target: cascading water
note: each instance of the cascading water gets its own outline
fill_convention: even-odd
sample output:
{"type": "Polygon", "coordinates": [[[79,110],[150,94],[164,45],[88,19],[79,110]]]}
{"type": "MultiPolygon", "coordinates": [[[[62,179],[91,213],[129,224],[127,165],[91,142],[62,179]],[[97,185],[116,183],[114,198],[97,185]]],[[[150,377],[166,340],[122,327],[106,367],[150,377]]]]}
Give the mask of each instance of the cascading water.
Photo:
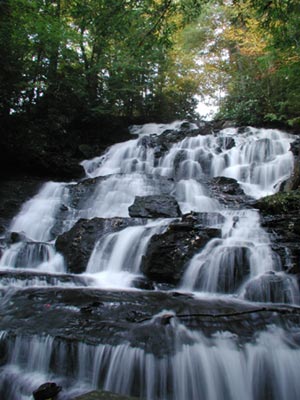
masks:
{"type": "Polygon", "coordinates": [[[62,204],[65,193],[65,186],[63,183],[47,182],[42,188],[38,194],[31,200],[24,204],[20,212],[13,220],[9,229],[12,232],[23,232],[29,239],[41,242],[51,240],[51,229],[54,224],[57,211],[61,204],[62,204]]]}
{"type": "Polygon", "coordinates": [[[275,254],[271,250],[268,235],[263,231],[259,224],[259,216],[257,212],[253,210],[244,210],[242,211],[228,212],[224,211],[225,221],[222,232],[222,238],[213,240],[198,254],[192,259],[186,271],[183,281],[183,288],[190,290],[196,289],[201,291],[231,293],[236,291],[242,283],[257,276],[266,272],[280,269],[280,261],[275,258],[275,254]]]}
{"type": "Polygon", "coordinates": [[[197,134],[195,125],[182,129],[182,122],[171,125],[132,127],[132,133],[139,134],[140,138],[112,146],[104,155],[82,162],[87,177],[79,183],[47,183],[33,199],[26,203],[12,222],[7,233],[18,232],[20,238],[14,243],[9,243],[0,260],[0,288],[3,304],[0,310],[3,314],[0,339],[0,393],[7,400],[27,400],[39,384],[51,379],[66,388],[57,398],[70,400],[74,394],[98,387],[151,400],[241,400],[296,400],[300,389],[297,371],[300,366],[297,322],[280,320],[280,310],[292,309],[298,311],[299,289],[295,279],[283,271],[280,258],[271,248],[271,240],[261,226],[258,211],[238,205],[230,207],[214,194],[212,180],[219,176],[234,178],[249,197],[256,199],[276,192],[293,171],[293,156],[289,149],[293,138],[281,131],[249,128],[242,132],[234,128],[203,136],[197,134]],[[210,239],[185,265],[185,271],[177,288],[154,284],[156,292],[133,289],[135,279],[143,277],[141,265],[153,238],[175,230],[180,218],[141,218],[132,222],[128,209],[138,196],[173,195],[183,213],[201,213],[204,227],[221,229],[221,236],[210,239]],[[68,263],[55,249],[55,238],[72,228],[81,218],[105,221],[102,234],[96,240],[87,261],[85,271],[78,275],[68,273],[68,263]],[[265,312],[265,320],[247,318],[241,334],[237,333],[244,314],[265,312]],[[204,309],[200,325],[182,311],[187,309],[191,315],[204,309]],[[275,325],[271,326],[273,315],[270,305],[275,303],[278,308],[275,325]],[[168,141],[171,135],[164,129],[175,129],[176,140],[168,141]],[[20,317],[10,325],[9,311],[20,317]],[[232,313],[240,316],[228,323],[226,315],[232,313]],[[126,317],[112,319],[116,309],[126,317]],[[145,318],[144,307],[149,308],[152,318],[145,318]],[[33,317],[27,310],[34,304],[33,317]],[[258,332],[251,328],[252,323],[257,325],[258,332]],[[220,314],[221,322],[217,322],[216,314],[220,314]]]}
{"type": "Polygon", "coordinates": [[[96,278],[100,283],[107,282],[108,287],[112,287],[114,279],[117,286],[124,287],[127,280],[128,286],[140,271],[139,268],[141,263],[141,259],[144,253],[150,239],[153,235],[162,232],[168,224],[168,221],[163,220],[155,223],[150,223],[144,226],[139,226],[129,227],[119,232],[106,235],[99,240],[96,244],[87,265],[86,272],[96,278]]]}

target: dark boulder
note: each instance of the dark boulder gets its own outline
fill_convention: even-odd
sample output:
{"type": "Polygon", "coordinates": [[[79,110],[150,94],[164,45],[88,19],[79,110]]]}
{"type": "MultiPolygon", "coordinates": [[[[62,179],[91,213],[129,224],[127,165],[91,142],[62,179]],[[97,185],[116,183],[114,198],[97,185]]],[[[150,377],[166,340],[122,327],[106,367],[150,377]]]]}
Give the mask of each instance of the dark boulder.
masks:
{"type": "Polygon", "coordinates": [[[197,227],[194,221],[184,221],[171,224],[164,233],[155,235],[151,239],[147,250],[142,260],[141,270],[148,278],[157,282],[165,283],[178,284],[184,272],[187,263],[195,253],[201,250],[209,240],[215,237],[219,237],[221,233],[219,229],[211,228],[197,227]]]}
{"type": "Polygon", "coordinates": [[[221,149],[224,150],[229,150],[235,147],[235,141],[233,137],[223,136],[221,136],[217,138],[217,142],[221,149]]]}
{"type": "Polygon", "coordinates": [[[34,400],[51,400],[55,398],[62,389],[62,387],[58,386],[56,383],[52,382],[47,382],[43,384],[36,390],[33,393],[34,400]]]}
{"type": "Polygon", "coordinates": [[[146,222],[140,219],[120,218],[113,218],[107,219],[99,218],[95,218],[91,220],[82,219],[77,222],[69,231],[64,233],[58,237],[55,244],[56,250],[63,254],[67,263],[69,272],[74,273],[81,273],[85,271],[87,264],[96,242],[98,240],[103,236],[107,234],[119,231],[129,226],[141,224],[146,222]]]}
{"type": "Polygon", "coordinates": [[[8,242],[12,244],[17,243],[23,241],[27,241],[30,239],[26,238],[26,237],[24,233],[20,232],[11,232],[8,237],[8,242]]]}
{"type": "Polygon", "coordinates": [[[216,177],[212,179],[212,183],[220,188],[221,191],[226,194],[237,196],[244,195],[244,191],[243,190],[235,179],[222,176],[218,177],[216,177]]]}
{"type": "Polygon", "coordinates": [[[130,217],[149,218],[172,218],[181,216],[181,212],[178,204],[174,197],[167,195],[152,195],[148,196],[136,196],[133,204],[128,208],[130,217]]]}
{"type": "Polygon", "coordinates": [[[222,176],[214,178],[208,183],[212,194],[214,198],[215,198],[221,203],[228,207],[235,208],[239,208],[247,206],[251,201],[250,197],[245,194],[243,190],[235,179],[222,176]]]}

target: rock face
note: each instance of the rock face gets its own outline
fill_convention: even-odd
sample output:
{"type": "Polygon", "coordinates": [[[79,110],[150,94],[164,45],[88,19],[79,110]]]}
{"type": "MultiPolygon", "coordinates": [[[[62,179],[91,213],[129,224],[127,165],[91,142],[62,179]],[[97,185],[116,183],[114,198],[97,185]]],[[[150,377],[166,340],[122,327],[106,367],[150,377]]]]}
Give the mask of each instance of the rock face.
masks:
{"type": "Polygon", "coordinates": [[[102,218],[95,218],[91,220],[80,219],[69,231],[64,233],[57,238],[55,245],[57,251],[63,254],[67,262],[68,268],[68,272],[75,273],[81,273],[85,271],[86,266],[95,244],[103,235],[110,233],[119,231],[131,225],[143,224],[145,222],[141,219],[119,218],[104,219],[102,218]]]}
{"type": "Polygon", "coordinates": [[[299,189],[294,191],[278,193],[272,196],[268,196],[256,202],[255,206],[261,211],[262,215],[261,219],[262,225],[270,234],[272,238],[272,248],[279,256],[284,270],[291,273],[300,274],[300,249],[299,245],[300,239],[300,193],[299,189]]]}
{"type": "Polygon", "coordinates": [[[247,206],[250,201],[250,197],[248,197],[235,179],[222,176],[216,177],[211,180],[209,184],[211,191],[215,198],[217,198],[219,202],[223,204],[232,208],[239,208],[247,206]]]}
{"type": "Polygon", "coordinates": [[[142,260],[141,271],[150,279],[162,283],[167,283],[175,285],[178,284],[185,270],[186,263],[190,260],[192,256],[201,250],[209,240],[215,237],[219,237],[221,234],[220,229],[199,227],[193,220],[190,221],[184,220],[180,222],[171,224],[165,232],[159,235],[154,235],[151,239],[147,251],[142,260]]]}
{"type": "Polygon", "coordinates": [[[133,204],[129,208],[129,214],[131,217],[148,218],[170,218],[177,217],[181,216],[181,212],[178,204],[174,197],[167,195],[153,195],[149,196],[137,196],[133,204]]]}
{"type": "MultiPolygon", "coordinates": [[[[208,336],[222,330],[232,332],[243,340],[251,337],[269,324],[278,322],[282,305],[272,306],[270,313],[267,306],[262,307],[254,304],[249,305],[243,301],[228,299],[197,299],[192,296],[174,292],[153,291],[149,292],[133,291],[107,291],[98,289],[66,288],[31,288],[13,293],[8,304],[0,310],[0,329],[7,332],[8,337],[14,338],[17,332],[21,332],[25,340],[30,340],[31,335],[49,335],[57,339],[57,344],[61,343],[69,344],[66,348],[70,372],[78,362],[75,348],[82,342],[89,345],[97,345],[103,343],[110,345],[129,344],[133,347],[139,347],[147,352],[158,355],[171,354],[176,349],[177,325],[168,324],[170,316],[183,322],[188,328],[199,329],[208,336]],[[163,309],[173,311],[166,314],[162,314],[163,309]],[[278,316],[273,312],[278,309],[278,316]],[[250,309],[252,313],[246,313],[250,309]]],[[[290,313],[286,313],[282,322],[289,324],[290,320],[299,321],[300,315],[293,313],[293,306],[290,313]]],[[[53,359],[53,366],[61,367],[59,360],[59,351],[52,355],[56,358],[56,365],[53,359]]],[[[284,306],[284,310],[289,310],[288,306],[284,306]]]]}

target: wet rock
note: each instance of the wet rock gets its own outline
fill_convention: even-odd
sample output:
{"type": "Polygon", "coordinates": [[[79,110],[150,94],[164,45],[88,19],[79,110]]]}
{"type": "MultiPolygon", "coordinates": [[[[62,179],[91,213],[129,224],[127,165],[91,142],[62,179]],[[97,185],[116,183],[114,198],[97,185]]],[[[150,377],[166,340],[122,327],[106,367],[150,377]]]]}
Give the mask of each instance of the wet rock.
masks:
{"type": "Polygon", "coordinates": [[[43,384],[36,390],[33,393],[34,400],[50,400],[55,399],[58,394],[62,389],[62,387],[58,386],[56,383],[52,382],[47,382],[43,384]]]}
{"type": "MultiPolygon", "coordinates": [[[[291,317],[294,322],[300,322],[300,315],[280,314],[281,306],[277,305],[278,315],[274,314],[274,308],[271,313],[265,308],[256,314],[254,310],[262,308],[258,305],[246,303],[245,301],[217,299],[197,299],[190,295],[153,291],[109,291],[87,288],[30,288],[12,293],[5,307],[0,307],[0,330],[7,332],[7,341],[11,334],[29,338],[35,335],[49,335],[57,340],[54,349],[61,343],[70,343],[66,346],[69,369],[71,373],[78,360],[78,356],[76,348],[82,342],[89,345],[107,344],[113,346],[130,343],[131,347],[136,347],[157,355],[171,354],[178,350],[176,338],[178,333],[177,325],[157,323],[163,315],[171,313],[177,319],[189,328],[200,331],[209,336],[219,331],[228,331],[238,335],[242,341],[251,338],[260,330],[265,329],[268,324],[279,322],[288,324],[291,317]],[[251,314],[242,314],[250,308],[251,314]]],[[[53,361],[53,365],[61,366],[58,359],[53,361]]],[[[57,351],[53,356],[60,357],[57,351]]]]}
{"type": "Polygon", "coordinates": [[[190,224],[193,223],[197,225],[195,226],[201,227],[199,226],[206,227],[213,227],[220,226],[220,228],[225,221],[225,217],[221,214],[216,212],[203,212],[199,213],[195,212],[191,212],[182,216],[182,223],[187,222],[190,224]]]}
{"type": "Polygon", "coordinates": [[[146,252],[142,259],[141,270],[148,278],[157,282],[165,283],[178,284],[185,270],[186,264],[194,254],[201,250],[209,240],[215,237],[219,237],[221,233],[220,230],[212,228],[199,228],[192,222],[180,222],[171,224],[165,232],[161,234],[154,235],[151,239],[146,252]]]}
{"type": "Polygon", "coordinates": [[[264,213],[261,217],[261,224],[269,232],[272,242],[272,249],[279,255],[282,266],[285,271],[292,273],[300,274],[300,250],[299,246],[300,238],[300,215],[296,210],[295,212],[283,213],[269,215],[264,213]]]}
{"type": "Polygon", "coordinates": [[[290,148],[290,149],[294,155],[294,156],[299,157],[300,155],[300,138],[298,137],[291,143],[290,148]]]}
{"type": "Polygon", "coordinates": [[[176,154],[173,162],[174,174],[176,177],[181,178],[177,175],[179,175],[180,165],[181,167],[182,162],[186,160],[187,158],[187,154],[185,150],[181,150],[176,153],[178,154],[176,154]]]}
{"type": "Polygon", "coordinates": [[[220,121],[222,125],[221,124],[222,128],[222,129],[231,128],[237,127],[236,126],[236,122],[228,120],[224,120],[226,121],[220,121]]]}
{"type": "Polygon", "coordinates": [[[149,218],[169,218],[180,217],[181,213],[179,206],[175,198],[169,195],[153,195],[149,196],[136,196],[133,204],[128,208],[130,217],[149,218]]]}
{"type": "Polygon", "coordinates": [[[78,397],[74,398],[74,400],[133,400],[138,398],[136,398],[130,397],[110,392],[106,391],[94,391],[82,395],[78,397]]]}
{"type": "Polygon", "coordinates": [[[155,288],[155,287],[152,281],[150,281],[146,278],[141,276],[134,279],[131,285],[133,287],[138,289],[149,290],[154,290],[155,288]]]}
{"type": "MultiPolygon", "coordinates": [[[[84,207],[86,202],[94,193],[99,184],[114,177],[119,178],[126,177],[131,175],[121,174],[116,174],[112,176],[103,176],[92,178],[85,179],[81,181],[74,185],[73,184],[68,186],[70,197],[70,206],[76,209],[84,207]]],[[[155,177],[151,175],[144,174],[143,177],[147,185],[151,186],[159,192],[163,194],[169,194],[174,187],[174,183],[172,180],[165,177],[155,177]]]]}
{"type": "Polygon", "coordinates": [[[221,191],[226,194],[237,196],[244,195],[244,191],[243,190],[235,179],[222,176],[220,176],[212,179],[212,183],[220,188],[221,191]]]}
{"type": "Polygon", "coordinates": [[[250,281],[246,286],[245,291],[244,298],[251,301],[262,302],[285,303],[291,303],[295,302],[294,296],[295,288],[291,277],[281,273],[276,273],[271,271],[250,281]]]}
{"type": "Polygon", "coordinates": [[[182,123],[179,130],[174,128],[174,130],[170,129],[165,130],[162,134],[158,135],[153,135],[146,137],[142,137],[139,143],[145,147],[153,147],[155,156],[156,159],[163,156],[170,148],[174,144],[181,141],[186,137],[194,137],[200,135],[206,135],[219,132],[223,127],[223,121],[213,121],[209,122],[203,121],[196,121],[195,123],[185,122],[182,123]]]}
{"type": "Polygon", "coordinates": [[[221,176],[213,178],[209,183],[209,187],[214,197],[221,203],[228,207],[239,208],[247,206],[251,202],[251,198],[246,195],[243,190],[235,179],[221,176]]]}
{"type": "Polygon", "coordinates": [[[300,238],[300,193],[299,189],[294,191],[278,193],[274,195],[265,197],[255,202],[253,205],[261,211],[261,225],[267,230],[271,237],[272,241],[272,247],[275,253],[279,255],[283,269],[289,273],[300,274],[300,250],[299,246],[300,238]]]}
{"type": "MultiPolygon", "coordinates": [[[[217,279],[216,291],[222,293],[235,293],[247,279],[250,273],[250,250],[246,247],[239,247],[232,246],[222,248],[222,254],[219,255],[220,259],[217,261],[220,267],[218,271],[216,271],[217,279]]],[[[195,284],[195,289],[199,289],[203,288],[203,279],[205,282],[209,271],[215,267],[214,260],[205,263],[199,271],[199,275],[195,284]]]]}
{"type": "Polygon", "coordinates": [[[74,185],[68,185],[70,199],[70,203],[69,201],[71,207],[77,209],[81,207],[85,202],[93,193],[94,192],[97,185],[103,181],[104,181],[108,178],[106,177],[98,177],[94,178],[90,178],[80,181],[74,185]]]}
{"type": "Polygon", "coordinates": [[[91,220],[82,219],[77,222],[69,231],[64,233],[58,237],[55,244],[56,250],[63,254],[67,263],[68,271],[74,273],[81,273],[85,271],[87,264],[96,242],[103,236],[107,234],[119,231],[129,226],[131,226],[145,223],[145,221],[141,219],[119,218],[110,218],[106,219],[102,218],[95,218],[91,220]]]}
{"type": "Polygon", "coordinates": [[[282,183],[280,187],[280,191],[284,191],[284,192],[288,191],[299,190],[300,186],[300,154],[295,162],[294,167],[292,174],[288,180],[282,183]]]}
{"type": "Polygon", "coordinates": [[[8,241],[9,243],[13,244],[21,241],[25,241],[28,240],[25,235],[21,232],[12,232],[9,234],[8,241]]]}
{"type": "Polygon", "coordinates": [[[221,149],[224,150],[228,150],[234,147],[235,147],[235,141],[233,137],[223,137],[221,136],[217,138],[217,142],[221,149]]]}

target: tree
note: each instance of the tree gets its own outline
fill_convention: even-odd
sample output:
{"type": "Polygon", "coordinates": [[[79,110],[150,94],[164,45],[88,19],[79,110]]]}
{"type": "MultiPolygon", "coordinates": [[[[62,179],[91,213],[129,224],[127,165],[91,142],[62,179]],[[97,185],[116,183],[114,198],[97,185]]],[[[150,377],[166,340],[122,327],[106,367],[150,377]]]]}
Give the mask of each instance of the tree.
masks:
{"type": "Polygon", "coordinates": [[[56,111],[70,113],[66,100],[68,93],[88,113],[98,115],[110,113],[118,115],[136,116],[143,115],[150,116],[162,101],[167,102],[176,85],[181,94],[177,97],[181,108],[185,100],[192,106],[191,98],[198,89],[191,83],[192,75],[189,71],[193,66],[185,61],[186,55],[181,55],[178,44],[179,33],[198,16],[204,0],[125,0],[43,0],[7,0],[1,2],[3,23],[0,29],[0,41],[9,45],[5,47],[6,55],[3,60],[1,85],[5,100],[1,107],[4,112],[49,113],[56,111]],[[178,72],[180,79],[174,78],[174,72],[177,65],[183,70],[178,72]],[[183,73],[189,76],[189,84],[183,84],[183,73]]]}

